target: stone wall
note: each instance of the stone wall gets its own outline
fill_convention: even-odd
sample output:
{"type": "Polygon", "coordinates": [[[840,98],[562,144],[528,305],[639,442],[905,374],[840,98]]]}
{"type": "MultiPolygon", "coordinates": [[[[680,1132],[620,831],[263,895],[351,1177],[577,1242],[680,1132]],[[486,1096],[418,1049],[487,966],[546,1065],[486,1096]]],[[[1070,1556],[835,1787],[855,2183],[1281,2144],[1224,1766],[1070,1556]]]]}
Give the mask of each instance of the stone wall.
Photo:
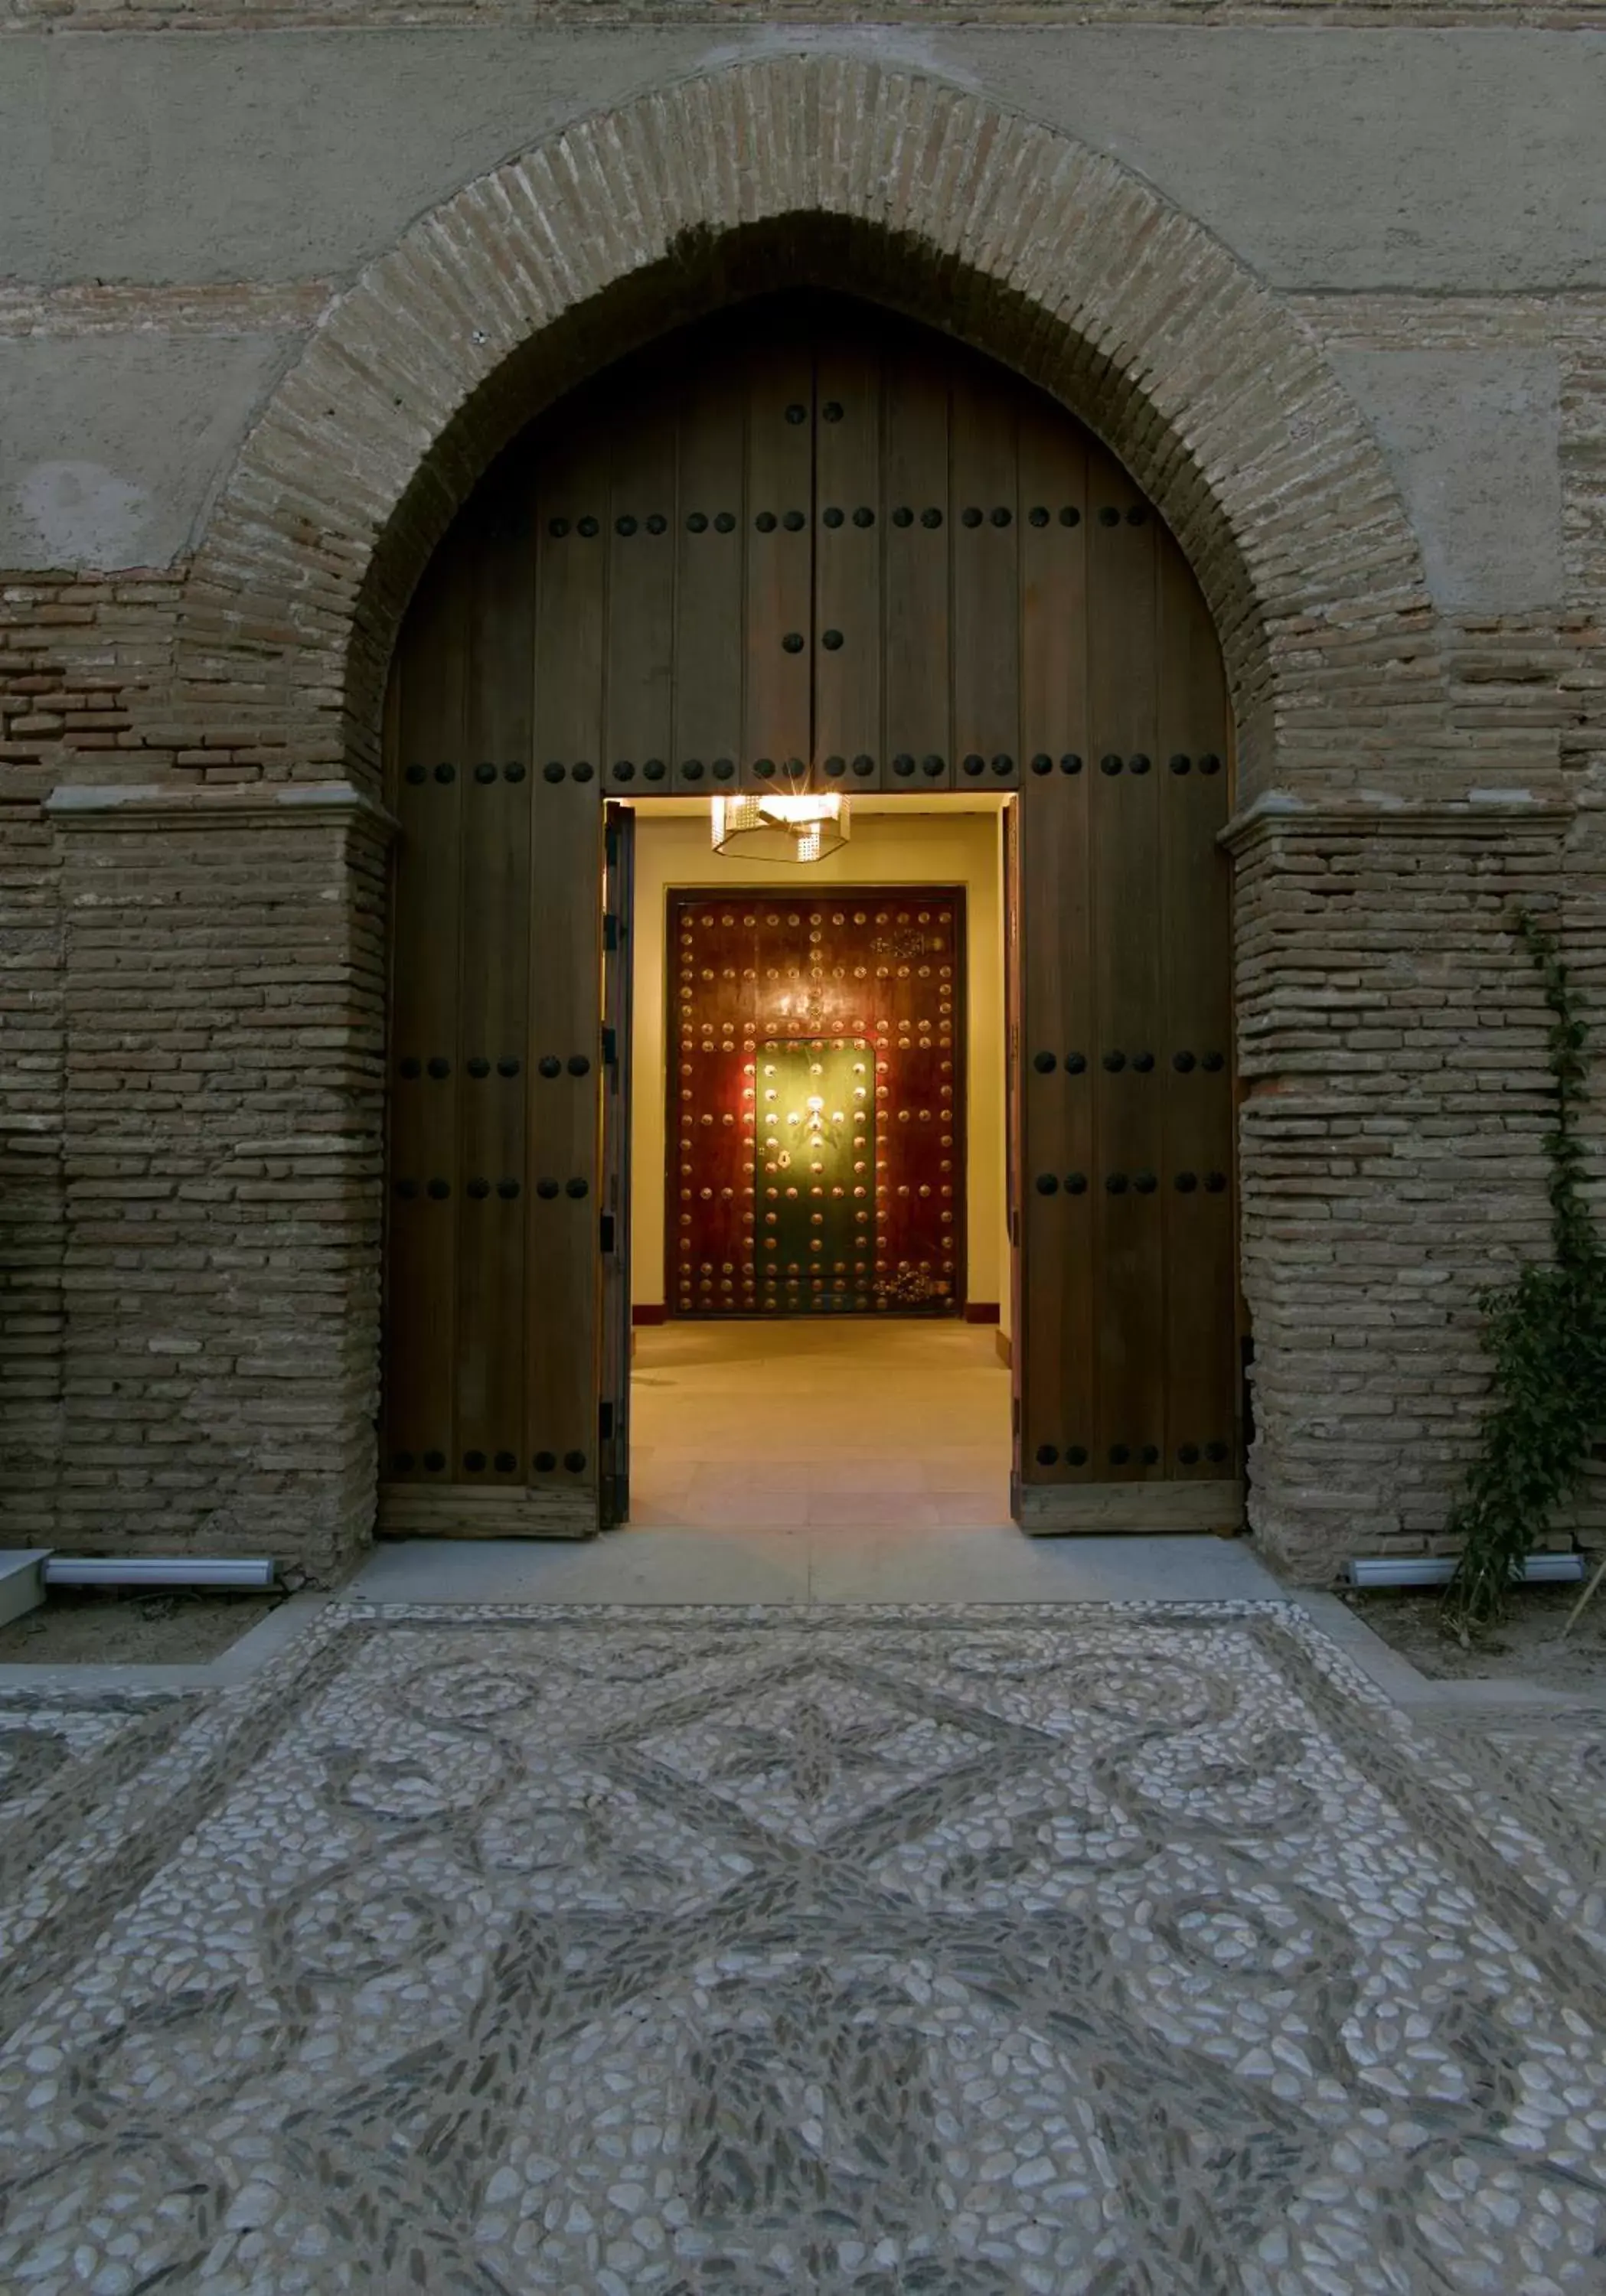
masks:
{"type": "MultiPolygon", "coordinates": [[[[1256,1332],[1254,1525],[1272,1552],[1317,1578],[1346,1551],[1432,1546],[1481,1405],[1475,1291],[1544,1242],[1542,1012],[1503,923],[1515,898],[1557,919],[1581,982],[1606,1012],[1606,289],[1574,227],[1594,44],[1502,33],[1500,54],[1444,34],[1434,50],[1203,30],[1099,50],[1091,32],[952,28],[935,48],[893,28],[730,71],[690,11],[639,11],[640,29],[522,47],[529,103],[563,138],[475,181],[472,83],[511,81],[506,54],[475,45],[449,87],[414,29],[206,44],[7,38],[21,166],[39,113],[138,119],[149,156],[138,200],[123,127],[60,207],[0,198],[15,259],[0,259],[0,870],[1,1507],[12,1542],[262,1550],[326,1578],[369,1533],[377,1317],[383,825],[372,800],[382,666],[410,584],[474,472],[535,406],[640,337],[772,275],[845,282],[961,332],[1053,388],[1121,452],[1181,534],[1219,618],[1245,743],[1238,916],[1245,1281],[1256,1332]],[[319,152],[298,203],[267,196],[295,162],[292,111],[255,113],[245,147],[177,135],[219,63],[259,90],[284,83],[392,144],[366,188],[319,152]],[[1223,102],[1293,106],[1248,206],[1227,119],[1194,98],[1221,57],[1223,102]],[[1068,112],[1130,86],[1104,141],[1174,171],[1168,194],[1010,102],[1068,112]],[[1498,184],[1465,189],[1454,160],[1492,92],[1544,128],[1481,147],[1498,184]],[[1397,75],[1424,125],[1378,182],[1397,75]],[[1372,85],[1383,115],[1323,130],[1323,100],[1372,85]],[[658,91],[598,127],[589,111],[647,81],[658,91]],[[389,94],[365,126],[364,57],[389,94]],[[1292,179],[1302,140],[1321,198],[1292,179]],[[222,195],[196,227],[210,169],[222,195]]],[[[737,59],[777,49],[762,29],[732,35],[737,59]]]]}

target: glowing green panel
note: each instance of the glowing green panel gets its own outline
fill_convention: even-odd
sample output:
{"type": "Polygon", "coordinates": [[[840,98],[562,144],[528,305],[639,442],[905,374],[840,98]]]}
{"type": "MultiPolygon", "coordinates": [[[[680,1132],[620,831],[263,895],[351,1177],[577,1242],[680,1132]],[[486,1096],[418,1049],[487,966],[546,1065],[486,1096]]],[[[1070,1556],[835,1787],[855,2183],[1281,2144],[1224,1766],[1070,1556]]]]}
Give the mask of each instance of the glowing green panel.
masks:
{"type": "Polygon", "coordinates": [[[763,1042],[758,1050],[755,1171],[760,1297],[764,1306],[792,1312],[863,1311],[872,1305],[875,1272],[875,1065],[872,1046],[859,1039],[763,1042]]]}

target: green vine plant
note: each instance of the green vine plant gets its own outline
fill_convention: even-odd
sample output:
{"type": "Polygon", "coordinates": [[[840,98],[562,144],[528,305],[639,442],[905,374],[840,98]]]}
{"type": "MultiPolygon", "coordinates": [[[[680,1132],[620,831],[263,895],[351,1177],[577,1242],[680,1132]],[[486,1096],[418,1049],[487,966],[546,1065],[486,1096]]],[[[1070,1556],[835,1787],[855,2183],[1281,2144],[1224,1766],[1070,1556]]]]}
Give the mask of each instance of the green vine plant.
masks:
{"type": "Polygon", "coordinates": [[[1546,1043],[1553,1114],[1544,1136],[1552,1244],[1549,1262],[1525,1264],[1512,1283],[1479,1294],[1486,1322],[1481,1340],[1492,1364],[1492,1393],[1478,1452],[1445,1526],[1462,1542],[1459,1561],[1445,1597],[1445,1623],[1464,1641],[1499,1620],[1527,1555],[1579,1488],[1592,1443],[1606,1416],[1606,1251],[1583,1188],[1585,1156],[1581,1127],[1588,1076],[1588,1028],[1555,939],[1524,909],[1513,920],[1513,931],[1539,973],[1551,1021],[1546,1043]]]}

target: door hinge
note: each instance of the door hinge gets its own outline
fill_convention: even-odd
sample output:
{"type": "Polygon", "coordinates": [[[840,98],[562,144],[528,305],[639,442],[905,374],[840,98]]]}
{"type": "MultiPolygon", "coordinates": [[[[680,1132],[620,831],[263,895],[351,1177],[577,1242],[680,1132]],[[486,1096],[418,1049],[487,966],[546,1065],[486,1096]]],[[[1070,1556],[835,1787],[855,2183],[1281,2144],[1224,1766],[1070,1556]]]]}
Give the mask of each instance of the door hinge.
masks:
{"type": "Polygon", "coordinates": [[[602,1031],[602,1056],[605,1065],[614,1066],[617,1061],[617,1040],[616,1032],[613,1028],[605,1027],[602,1031]]]}
{"type": "Polygon", "coordinates": [[[618,918],[614,913],[605,913],[603,919],[603,944],[605,953],[616,953],[619,946],[618,918]]]}
{"type": "Polygon", "coordinates": [[[611,1439],[614,1434],[614,1406],[611,1400],[605,1399],[599,1402],[599,1415],[598,1431],[600,1439],[605,1441],[611,1439]]]}
{"type": "Polygon", "coordinates": [[[615,1249],[615,1216],[610,1212],[600,1215],[600,1251],[605,1254],[612,1253],[615,1249]]]}

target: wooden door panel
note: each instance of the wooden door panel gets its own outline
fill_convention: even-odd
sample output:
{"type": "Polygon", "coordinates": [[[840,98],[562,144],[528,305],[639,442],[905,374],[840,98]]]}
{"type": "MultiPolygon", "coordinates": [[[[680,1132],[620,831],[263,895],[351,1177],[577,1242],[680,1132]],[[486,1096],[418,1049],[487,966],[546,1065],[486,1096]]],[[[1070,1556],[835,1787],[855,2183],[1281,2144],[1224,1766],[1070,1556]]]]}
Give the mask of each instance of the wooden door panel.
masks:
{"type": "Polygon", "coordinates": [[[740,639],[745,664],[745,738],[741,764],[743,786],[761,788],[803,776],[811,758],[812,700],[813,386],[811,348],[805,341],[760,341],[749,355],[745,512],[746,577],[745,624],[740,639]]]}
{"type": "Polygon", "coordinates": [[[820,347],[816,371],[815,478],[813,510],[815,605],[811,633],[815,650],[812,754],[820,763],[823,786],[846,789],[874,786],[877,776],[854,771],[854,761],[881,755],[883,703],[882,560],[884,542],[880,457],[880,362],[875,344],[828,343],[820,347]]]}
{"type": "Polygon", "coordinates": [[[1000,391],[992,376],[968,361],[952,381],[950,436],[951,513],[948,527],[951,570],[952,745],[959,758],[959,781],[996,791],[1018,787],[1020,776],[1020,545],[1017,438],[1019,391],[1000,391]]]}
{"type": "Polygon", "coordinates": [[[896,335],[884,348],[883,366],[885,458],[881,514],[885,595],[884,619],[885,736],[868,787],[951,786],[954,773],[951,637],[950,378],[942,367],[896,335]],[[941,768],[927,775],[894,773],[893,757],[909,760],[941,759],[941,768]]]}
{"type": "Polygon", "coordinates": [[[704,364],[682,387],[679,405],[676,536],[678,563],[674,654],[673,785],[678,793],[704,795],[736,786],[737,762],[743,750],[745,651],[740,641],[745,603],[746,381],[740,364],[732,357],[704,364]]]}

